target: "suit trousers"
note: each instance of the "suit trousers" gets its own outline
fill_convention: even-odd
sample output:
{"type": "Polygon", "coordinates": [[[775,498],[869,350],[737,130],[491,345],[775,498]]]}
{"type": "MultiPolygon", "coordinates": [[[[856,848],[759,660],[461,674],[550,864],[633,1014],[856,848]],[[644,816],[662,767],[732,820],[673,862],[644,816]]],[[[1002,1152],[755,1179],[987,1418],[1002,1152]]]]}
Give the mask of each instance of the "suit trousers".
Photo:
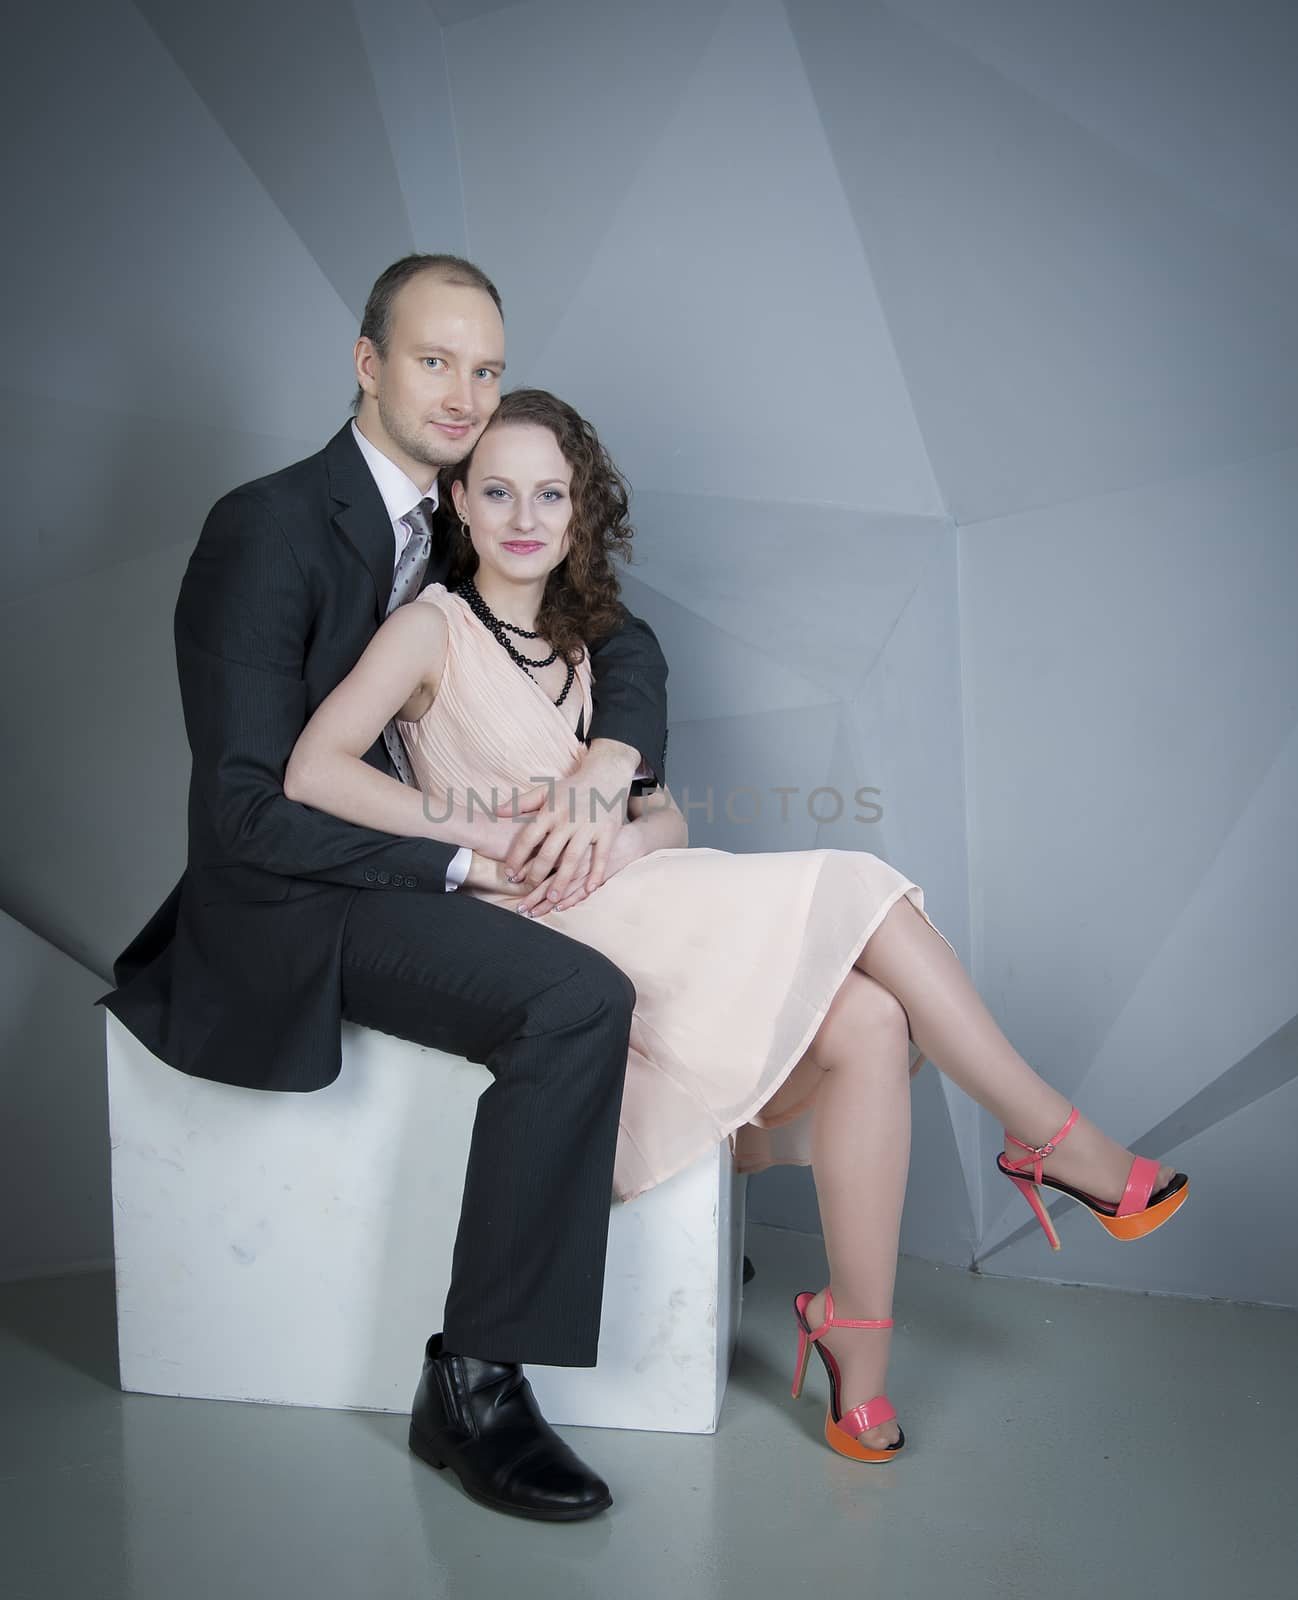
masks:
{"type": "Polygon", "coordinates": [[[342,1017],[483,1064],[493,1076],[477,1105],[442,1331],[445,1349],[487,1360],[581,1367],[596,1365],[617,1134],[635,993],[633,982],[603,954],[543,923],[461,891],[417,895],[394,890],[358,891],[347,913],[341,949],[342,1017]]]}

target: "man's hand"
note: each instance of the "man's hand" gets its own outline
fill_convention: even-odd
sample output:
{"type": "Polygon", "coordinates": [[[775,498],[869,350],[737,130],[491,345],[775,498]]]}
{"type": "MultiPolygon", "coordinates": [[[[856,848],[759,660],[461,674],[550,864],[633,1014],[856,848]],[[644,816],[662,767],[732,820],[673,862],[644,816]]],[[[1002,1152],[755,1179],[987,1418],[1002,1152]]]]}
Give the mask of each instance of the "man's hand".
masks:
{"type": "Polygon", "coordinates": [[[580,883],[591,893],[608,874],[613,843],[624,827],[631,778],[638,758],[635,751],[615,741],[595,740],[580,766],[566,780],[543,783],[521,793],[516,806],[496,815],[516,816],[530,813],[530,824],[520,830],[505,859],[505,876],[519,879],[520,892],[527,894],[542,886],[552,909],[562,903],[580,883]]]}

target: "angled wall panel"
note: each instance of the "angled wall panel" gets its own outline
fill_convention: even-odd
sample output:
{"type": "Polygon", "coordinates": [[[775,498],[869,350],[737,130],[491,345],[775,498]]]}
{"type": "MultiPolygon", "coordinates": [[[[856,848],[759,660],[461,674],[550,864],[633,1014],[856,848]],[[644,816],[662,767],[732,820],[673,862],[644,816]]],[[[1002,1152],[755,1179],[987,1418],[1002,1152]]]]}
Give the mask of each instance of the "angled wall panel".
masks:
{"type": "Polygon", "coordinates": [[[473,257],[493,278],[503,295],[509,342],[510,383],[553,383],[536,364],[585,276],[616,211],[675,108],[723,9],[722,0],[657,0],[653,7],[595,0],[540,0],[527,5],[456,7],[472,15],[446,30],[446,52],[465,189],[467,231],[473,257]]]}
{"type": "Polygon", "coordinates": [[[103,985],[93,973],[4,913],[0,913],[0,968],[5,975],[0,1073],[0,1128],[4,1130],[5,1158],[0,1167],[0,1282],[90,1268],[101,1269],[113,1259],[106,1074],[101,1013],[92,1006],[103,985]]]}
{"type": "Polygon", "coordinates": [[[1240,226],[1224,226],[1217,211],[1080,126],[1071,117],[885,5],[865,3],[846,10],[833,0],[789,0],[789,11],[845,189],[870,253],[874,277],[946,506],[959,523],[1157,481],[1210,464],[1225,464],[1298,443],[1298,318],[1290,254],[1240,226]]]}
{"type": "MultiPolygon", "coordinates": [[[[380,268],[412,248],[411,229],[361,32],[349,0],[278,0],[271,6],[252,0],[225,0],[219,7],[178,4],[173,0],[135,0],[138,9],[356,318],[380,268]]],[[[437,28],[425,14],[402,44],[411,54],[426,46],[436,71],[437,28]]]]}
{"type": "Polygon", "coordinates": [[[891,334],[783,9],[775,0],[738,0],[728,7],[649,156],[627,184],[598,197],[606,223],[589,265],[572,285],[568,304],[535,366],[539,380],[599,417],[616,454],[641,488],[818,503],[926,515],[944,512],[891,334]]]}

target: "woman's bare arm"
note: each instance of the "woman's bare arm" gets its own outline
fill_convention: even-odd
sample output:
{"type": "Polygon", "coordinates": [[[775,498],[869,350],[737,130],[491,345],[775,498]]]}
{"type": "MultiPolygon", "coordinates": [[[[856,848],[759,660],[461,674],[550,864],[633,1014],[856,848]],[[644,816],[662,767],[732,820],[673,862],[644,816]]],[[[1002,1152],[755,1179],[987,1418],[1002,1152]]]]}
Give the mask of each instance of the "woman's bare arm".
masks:
{"type": "MultiPolygon", "coordinates": [[[[414,722],[432,705],[447,657],[448,621],[437,605],[413,603],[400,607],[382,624],[354,668],[321,703],[297,739],[284,774],[284,793],[288,798],[372,829],[412,837],[428,837],[494,855],[505,853],[519,824],[487,815],[476,805],[472,820],[465,814],[464,797],[457,797],[451,816],[442,821],[430,822],[422,792],[370,766],[362,759],[393,715],[414,722]]],[[[439,803],[434,809],[439,817],[447,806],[439,803]]]]}

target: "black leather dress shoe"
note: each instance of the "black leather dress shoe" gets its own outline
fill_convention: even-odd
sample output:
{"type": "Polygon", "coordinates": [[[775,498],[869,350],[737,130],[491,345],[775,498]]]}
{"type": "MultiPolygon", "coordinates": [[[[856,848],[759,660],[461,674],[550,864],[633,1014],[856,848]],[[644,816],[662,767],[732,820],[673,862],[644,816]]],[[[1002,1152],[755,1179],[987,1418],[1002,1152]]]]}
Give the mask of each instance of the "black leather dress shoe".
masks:
{"type": "Polygon", "coordinates": [[[452,1467],[467,1495],[494,1509],[541,1520],[566,1521],[591,1517],[613,1504],[608,1485],[589,1469],[543,1418],[530,1385],[519,1365],[497,1363],[443,1351],[441,1332],[427,1341],[423,1369],[413,1404],[409,1441],[411,1451],[437,1469],[452,1467]]]}

